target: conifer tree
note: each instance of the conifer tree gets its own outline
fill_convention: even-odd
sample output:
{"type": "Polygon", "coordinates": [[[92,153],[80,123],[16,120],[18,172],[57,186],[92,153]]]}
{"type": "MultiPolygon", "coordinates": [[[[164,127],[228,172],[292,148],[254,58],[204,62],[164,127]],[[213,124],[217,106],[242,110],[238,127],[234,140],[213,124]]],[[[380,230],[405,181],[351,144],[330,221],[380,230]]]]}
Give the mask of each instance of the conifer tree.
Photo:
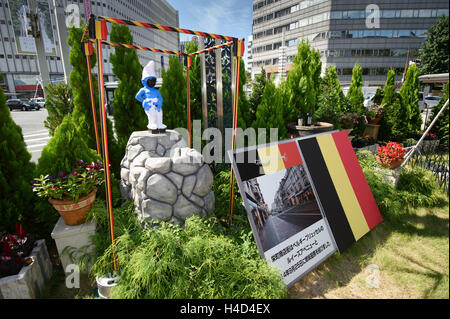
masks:
{"type": "Polygon", "coordinates": [[[319,50],[311,49],[306,39],[302,41],[298,46],[297,54],[294,56],[292,68],[288,74],[287,78],[287,82],[289,98],[289,110],[285,113],[289,116],[284,119],[288,122],[296,121],[300,110],[305,123],[309,109],[314,116],[315,109],[316,111],[320,83],[321,63],[319,50]]]}
{"type": "Polygon", "coordinates": [[[341,116],[346,106],[345,101],[345,97],[342,90],[337,74],[335,66],[327,67],[325,75],[321,81],[320,94],[318,100],[318,108],[314,115],[313,120],[316,121],[321,121],[328,122],[334,124],[335,129],[340,127],[341,116]]]}
{"type": "Polygon", "coordinates": [[[401,111],[404,122],[404,129],[405,127],[404,135],[407,135],[409,133],[414,133],[419,132],[422,124],[422,115],[421,117],[418,101],[419,103],[419,76],[418,69],[416,64],[411,64],[408,68],[405,80],[400,91],[400,94],[402,98],[402,103],[403,107],[401,111]]]}
{"type": "MultiPolygon", "coordinates": [[[[270,79],[266,83],[263,93],[262,99],[257,109],[256,115],[256,119],[251,126],[256,130],[260,128],[265,128],[270,130],[270,128],[278,128],[278,139],[281,140],[287,138],[287,131],[283,115],[282,98],[280,90],[275,87],[274,83],[270,79]]],[[[270,131],[266,131],[267,142],[269,142],[270,135],[270,131]]]]}
{"type": "MultiPolygon", "coordinates": [[[[85,57],[80,44],[83,32],[83,29],[79,28],[70,28],[68,39],[68,43],[71,48],[69,57],[70,63],[73,67],[69,76],[70,84],[73,94],[73,102],[74,106],[73,115],[73,119],[76,125],[80,127],[80,132],[90,148],[96,149],[95,131],[94,128],[92,110],[90,98],[90,91],[88,79],[88,74],[87,65],[85,57]]],[[[100,128],[99,113],[98,91],[97,84],[97,77],[92,73],[92,78],[96,108],[97,113],[96,117],[98,121],[98,128],[100,128]]],[[[96,63],[96,56],[94,53],[90,58],[91,67],[94,67],[96,63]]]]}
{"type": "Polygon", "coordinates": [[[44,122],[44,126],[49,129],[49,133],[52,137],[56,129],[61,123],[65,115],[73,113],[73,101],[72,90],[66,83],[62,82],[54,85],[50,84],[45,87],[46,95],[46,102],[45,104],[48,114],[47,118],[44,122]]]}
{"type": "Polygon", "coordinates": [[[170,129],[174,129],[179,127],[186,128],[187,126],[186,99],[186,79],[183,70],[183,66],[177,56],[169,56],[169,66],[167,70],[163,69],[162,74],[162,85],[160,90],[163,100],[163,123],[170,129]]]}
{"type": "Polygon", "coordinates": [[[10,111],[6,104],[6,98],[2,89],[0,86],[0,186],[0,230],[14,231],[16,223],[26,223],[33,212],[33,195],[31,183],[34,173],[35,165],[30,161],[31,156],[26,147],[23,137],[21,127],[14,122],[11,116],[10,111]]]}
{"type": "Polygon", "coordinates": [[[393,69],[389,69],[386,81],[384,88],[384,94],[381,107],[382,105],[384,112],[380,125],[379,139],[386,141],[400,140],[403,138],[404,134],[403,122],[401,120],[401,112],[402,106],[401,95],[395,91],[395,72],[393,69]]]}
{"type": "MultiPolygon", "coordinates": [[[[147,117],[141,104],[135,98],[136,94],[142,86],[141,84],[142,68],[136,50],[120,47],[116,47],[114,52],[110,56],[113,72],[119,81],[118,87],[114,92],[113,112],[114,122],[114,129],[116,133],[119,144],[124,154],[126,144],[132,132],[147,129],[147,117]]],[[[110,36],[112,42],[128,44],[133,44],[133,38],[127,25],[123,25],[113,24],[110,36]]]]}
{"type": "Polygon", "coordinates": [[[78,128],[72,117],[69,113],[64,118],[61,124],[56,130],[54,135],[47,145],[43,148],[41,156],[38,161],[38,175],[57,175],[61,172],[72,172],[75,166],[77,161],[82,160],[86,162],[90,162],[98,160],[99,158],[95,150],[89,148],[82,135],[78,133],[78,128]]]}
{"type": "Polygon", "coordinates": [[[239,100],[238,111],[239,115],[238,120],[238,127],[239,127],[245,130],[247,127],[251,126],[251,120],[249,111],[250,105],[249,107],[249,102],[244,91],[244,85],[247,83],[247,79],[245,69],[245,64],[242,58],[240,62],[239,95],[239,100]]]}
{"type": "MultiPolygon", "coordinates": [[[[88,73],[86,59],[82,50],[82,46],[80,45],[83,32],[83,28],[70,28],[68,39],[68,43],[71,47],[69,59],[70,63],[73,67],[69,76],[70,84],[73,94],[73,99],[74,109],[72,114],[74,123],[77,127],[77,131],[88,146],[90,148],[96,150],[96,145],[95,130],[93,120],[92,108],[90,98],[90,90],[88,80],[88,73]]],[[[118,175],[120,171],[120,162],[122,159],[123,151],[119,149],[118,145],[113,134],[111,121],[107,118],[106,121],[107,125],[108,145],[112,171],[118,175]]],[[[100,110],[97,77],[89,70],[92,76],[93,88],[95,104],[97,124],[100,139],[101,139],[100,126],[100,110]]],[[[96,53],[90,56],[91,69],[96,65],[96,53]]]]}
{"type": "Polygon", "coordinates": [[[380,105],[381,105],[384,96],[384,92],[382,88],[380,87],[378,87],[375,94],[373,101],[375,104],[380,105]]]}
{"type": "Polygon", "coordinates": [[[362,78],[362,68],[360,64],[356,63],[353,68],[352,73],[352,77],[351,84],[349,90],[347,94],[348,108],[349,106],[348,112],[354,112],[361,116],[364,112],[364,97],[362,91],[362,85],[363,87],[362,78]]]}
{"type": "Polygon", "coordinates": [[[430,74],[447,73],[449,69],[449,17],[443,15],[436,21],[435,25],[428,30],[426,38],[421,47],[419,55],[421,62],[419,69],[421,75],[430,74]]]}
{"type": "Polygon", "coordinates": [[[256,118],[256,112],[258,107],[261,102],[262,97],[265,86],[267,82],[265,69],[261,67],[261,73],[256,75],[255,76],[252,87],[252,92],[249,101],[249,120],[250,120],[252,124],[253,122],[256,118]]]}

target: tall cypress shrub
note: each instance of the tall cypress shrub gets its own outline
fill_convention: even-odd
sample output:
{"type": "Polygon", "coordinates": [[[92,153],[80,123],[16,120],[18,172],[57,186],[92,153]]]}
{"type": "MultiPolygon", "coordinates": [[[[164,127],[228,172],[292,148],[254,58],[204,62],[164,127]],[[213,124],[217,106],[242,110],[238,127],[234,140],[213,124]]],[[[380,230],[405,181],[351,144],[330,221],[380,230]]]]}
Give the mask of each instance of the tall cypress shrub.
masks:
{"type": "MultiPolygon", "coordinates": [[[[96,150],[96,145],[95,130],[93,120],[92,108],[90,98],[90,90],[88,80],[88,72],[91,72],[92,78],[96,113],[97,125],[100,139],[101,139],[100,126],[100,107],[98,89],[97,78],[87,67],[86,59],[82,50],[82,46],[80,45],[83,32],[83,28],[70,28],[68,39],[68,43],[71,47],[69,59],[70,63],[73,67],[69,76],[70,84],[73,94],[73,99],[74,109],[72,114],[74,123],[77,127],[77,131],[85,142],[89,148],[96,150]]],[[[111,121],[107,117],[106,121],[111,169],[117,176],[120,171],[120,163],[122,159],[123,152],[118,146],[113,134],[112,125],[111,121]]],[[[95,67],[96,61],[96,54],[90,56],[91,68],[95,67]]]]}
{"type": "Polygon", "coordinates": [[[287,78],[287,82],[289,98],[289,102],[286,121],[289,122],[296,121],[299,111],[301,111],[304,121],[306,122],[308,110],[311,109],[311,113],[314,114],[317,104],[320,83],[321,63],[319,51],[311,48],[306,40],[303,40],[298,46],[297,54],[294,56],[292,68],[288,74],[287,78]]]}
{"type": "MultiPolygon", "coordinates": [[[[90,98],[90,91],[88,79],[88,72],[92,71],[87,69],[87,63],[80,44],[83,32],[83,29],[79,28],[70,28],[68,39],[68,43],[71,48],[69,58],[70,63],[73,67],[69,76],[70,86],[73,92],[73,102],[74,106],[73,115],[73,119],[76,125],[80,127],[80,132],[90,148],[96,149],[96,144],[92,110],[90,98]]],[[[94,95],[96,107],[96,115],[98,128],[100,128],[99,113],[99,107],[97,81],[97,77],[92,73],[92,78],[94,91],[94,95]]],[[[96,63],[96,56],[94,53],[90,58],[91,67],[93,68],[96,63]]]]}
{"type": "Polygon", "coordinates": [[[6,104],[6,98],[2,89],[0,86],[0,189],[0,230],[14,231],[16,223],[26,223],[33,212],[33,195],[31,183],[34,173],[35,165],[30,161],[31,156],[26,147],[23,137],[21,127],[14,122],[11,116],[9,109],[6,104]]]}
{"type": "Polygon", "coordinates": [[[348,112],[354,112],[361,116],[364,112],[364,97],[362,91],[362,85],[363,87],[362,78],[362,68],[360,64],[356,63],[353,68],[352,73],[352,77],[351,84],[349,90],[347,94],[348,108],[349,106],[348,112]]]}
{"type": "Polygon", "coordinates": [[[316,121],[322,121],[332,123],[335,128],[340,128],[341,116],[346,106],[344,93],[343,93],[337,74],[335,66],[331,66],[326,69],[325,75],[322,79],[320,89],[320,94],[318,98],[318,108],[314,115],[313,120],[316,121]]]}
{"type": "Polygon", "coordinates": [[[244,90],[244,87],[247,82],[247,78],[245,68],[245,64],[242,58],[240,62],[239,86],[239,96],[238,115],[239,113],[238,120],[238,127],[239,127],[245,130],[246,128],[251,126],[252,123],[249,110],[250,106],[244,90]]]}
{"type": "Polygon", "coordinates": [[[177,56],[170,56],[168,69],[163,69],[162,74],[162,85],[160,90],[163,100],[163,123],[170,129],[174,129],[179,127],[183,128],[187,128],[186,97],[186,80],[182,64],[177,56]]]}
{"type": "MultiPolygon", "coordinates": [[[[113,107],[114,127],[117,136],[118,142],[124,154],[127,142],[132,132],[147,129],[147,117],[141,104],[135,98],[136,94],[142,86],[141,84],[142,68],[137,55],[136,50],[119,47],[115,47],[115,51],[110,56],[113,72],[119,80],[119,84],[114,93],[114,103],[113,107]]],[[[123,25],[113,24],[110,36],[112,42],[128,44],[133,44],[133,38],[127,25],[123,25]]]]}
{"type": "Polygon", "coordinates": [[[50,84],[45,87],[46,95],[46,102],[45,104],[48,114],[47,118],[44,122],[44,126],[49,129],[49,133],[52,137],[56,129],[61,123],[65,115],[73,113],[73,97],[71,88],[65,83],[63,82],[54,85],[50,84]]]}
{"type": "Polygon", "coordinates": [[[402,106],[401,95],[395,91],[395,72],[393,69],[389,69],[386,81],[384,88],[384,94],[381,107],[382,106],[384,110],[383,118],[380,122],[380,126],[379,139],[386,141],[401,140],[404,136],[404,131],[403,124],[401,120],[401,114],[402,106]]]}
{"type": "MultiPolygon", "coordinates": [[[[263,93],[262,99],[257,109],[256,115],[256,119],[251,126],[256,130],[260,128],[270,129],[271,128],[278,128],[278,139],[281,140],[287,138],[287,131],[285,123],[283,116],[282,96],[280,90],[275,87],[274,83],[270,79],[266,83],[263,93]]],[[[266,131],[266,137],[268,143],[269,141],[270,131],[266,131]]]]}
{"type": "Polygon", "coordinates": [[[420,131],[422,122],[422,117],[420,113],[419,104],[419,75],[418,68],[416,64],[411,64],[408,68],[405,80],[400,90],[400,94],[402,98],[403,111],[401,112],[404,121],[405,135],[409,133],[415,133],[420,131]]]}
{"type": "Polygon", "coordinates": [[[257,109],[261,102],[265,86],[267,82],[265,69],[261,66],[261,73],[256,75],[255,76],[252,87],[252,91],[251,95],[249,99],[249,118],[252,124],[255,121],[257,109]]]}

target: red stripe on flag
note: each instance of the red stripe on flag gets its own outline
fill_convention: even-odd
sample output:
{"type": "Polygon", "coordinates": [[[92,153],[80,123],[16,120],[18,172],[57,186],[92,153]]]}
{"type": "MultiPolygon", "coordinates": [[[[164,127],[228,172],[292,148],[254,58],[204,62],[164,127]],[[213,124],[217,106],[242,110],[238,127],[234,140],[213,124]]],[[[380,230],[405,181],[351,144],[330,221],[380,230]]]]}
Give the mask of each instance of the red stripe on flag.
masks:
{"type": "Polygon", "coordinates": [[[352,186],[369,228],[372,229],[383,220],[377,205],[360,165],[349,139],[345,131],[341,131],[332,134],[335,143],[352,186]]]}
{"type": "Polygon", "coordinates": [[[285,167],[286,168],[287,168],[302,164],[302,159],[299,152],[298,147],[296,142],[289,142],[287,143],[283,143],[278,145],[282,160],[283,160],[285,167]]]}

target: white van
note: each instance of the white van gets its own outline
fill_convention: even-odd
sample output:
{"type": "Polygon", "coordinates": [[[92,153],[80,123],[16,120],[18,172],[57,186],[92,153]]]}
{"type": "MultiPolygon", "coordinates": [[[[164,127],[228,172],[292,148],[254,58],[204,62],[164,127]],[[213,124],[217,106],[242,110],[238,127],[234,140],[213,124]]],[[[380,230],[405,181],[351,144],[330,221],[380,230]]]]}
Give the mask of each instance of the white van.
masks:
{"type": "Polygon", "coordinates": [[[40,97],[38,98],[31,98],[30,100],[36,103],[42,108],[46,107],[45,106],[45,98],[40,97]]]}

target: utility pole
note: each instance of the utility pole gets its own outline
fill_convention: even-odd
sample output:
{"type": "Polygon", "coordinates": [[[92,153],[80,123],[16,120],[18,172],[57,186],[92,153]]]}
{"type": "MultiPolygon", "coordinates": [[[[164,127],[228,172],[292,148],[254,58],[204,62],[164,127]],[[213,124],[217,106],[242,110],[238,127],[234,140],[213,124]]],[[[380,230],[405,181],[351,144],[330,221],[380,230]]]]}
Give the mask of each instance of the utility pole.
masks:
{"type": "Polygon", "coordinates": [[[29,13],[27,13],[27,17],[30,21],[31,29],[28,30],[28,34],[32,35],[35,40],[36,52],[39,70],[42,81],[44,97],[46,96],[45,92],[44,87],[50,83],[50,78],[46,59],[44,41],[41,35],[41,26],[39,18],[38,9],[38,5],[37,0],[28,0],[29,13]]]}
{"type": "Polygon", "coordinates": [[[59,41],[59,46],[64,75],[64,82],[69,85],[69,75],[72,68],[69,62],[69,51],[70,53],[69,47],[67,43],[67,29],[65,23],[65,10],[63,4],[61,0],[53,0],[53,6],[58,35],[59,41]]]}

